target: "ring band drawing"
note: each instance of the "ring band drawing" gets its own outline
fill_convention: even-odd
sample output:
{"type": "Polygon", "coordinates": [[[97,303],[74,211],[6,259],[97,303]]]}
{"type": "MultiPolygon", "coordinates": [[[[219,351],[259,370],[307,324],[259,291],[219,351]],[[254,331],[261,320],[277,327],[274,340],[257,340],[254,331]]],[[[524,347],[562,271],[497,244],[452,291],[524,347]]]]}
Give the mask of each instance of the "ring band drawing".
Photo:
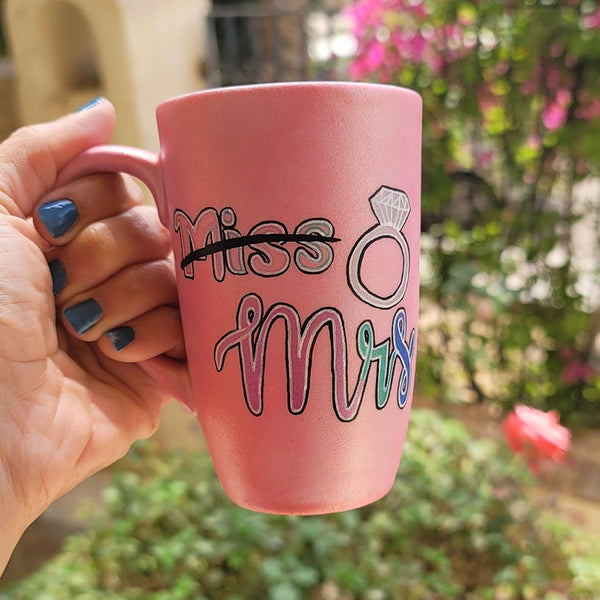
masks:
{"type": "Polygon", "coordinates": [[[402,228],[407,221],[410,211],[410,203],[406,192],[382,185],[369,199],[373,211],[378,220],[378,224],[366,231],[359,239],[353,248],[348,261],[347,272],[348,281],[355,294],[363,301],[376,308],[387,309],[394,307],[404,298],[408,285],[410,270],[410,253],[407,240],[402,232],[402,228]],[[374,293],[365,286],[361,278],[361,272],[363,257],[370,245],[384,238],[393,239],[399,246],[402,253],[403,261],[401,280],[393,294],[389,296],[380,296],[374,293]]]}

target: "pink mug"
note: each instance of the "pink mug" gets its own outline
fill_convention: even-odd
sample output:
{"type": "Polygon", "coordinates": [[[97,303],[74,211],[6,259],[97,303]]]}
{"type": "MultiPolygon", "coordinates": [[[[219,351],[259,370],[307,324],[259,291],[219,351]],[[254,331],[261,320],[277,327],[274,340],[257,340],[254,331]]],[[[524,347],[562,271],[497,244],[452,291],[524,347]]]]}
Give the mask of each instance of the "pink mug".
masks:
{"type": "Polygon", "coordinates": [[[144,181],[154,196],[162,223],[171,231],[190,377],[166,376],[168,359],[161,356],[143,365],[172,390],[199,419],[218,476],[229,498],[243,507],[268,513],[313,514],[341,511],[365,505],[385,495],[392,486],[399,465],[408,424],[415,373],[419,279],[421,136],[421,99],[415,92],[392,86],[351,83],[310,83],[260,85],[204,91],[167,100],[156,108],[161,154],[117,146],[96,147],[80,155],[60,173],[62,182],[95,172],[124,171],[144,181]]]}

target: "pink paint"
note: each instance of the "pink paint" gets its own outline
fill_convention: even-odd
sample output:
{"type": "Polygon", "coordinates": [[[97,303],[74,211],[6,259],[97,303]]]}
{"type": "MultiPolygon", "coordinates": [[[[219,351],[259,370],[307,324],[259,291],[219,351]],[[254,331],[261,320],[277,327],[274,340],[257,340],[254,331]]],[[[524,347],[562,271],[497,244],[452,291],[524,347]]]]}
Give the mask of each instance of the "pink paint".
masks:
{"type": "Polygon", "coordinates": [[[342,315],[335,308],[322,308],[303,323],[294,307],[281,304],[270,308],[263,320],[263,308],[259,296],[251,295],[243,298],[239,306],[236,329],[226,334],[217,344],[215,351],[216,370],[222,371],[225,356],[231,348],[238,347],[245,396],[250,412],[255,415],[262,415],[265,365],[265,352],[271,327],[280,318],[285,324],[285,342],[286,374],[288,381],[288,407],[291,414],[300,414],[306,409],[314,344],[318,335],[323,331],[329,334],[331,356],[330,360],[333,385],[333,408],[340,421],[351,421],[358,413],[365,386],[365,377],[360,377],[351,399],[348,395],[346,335],[342,315]]]}
{"type": "Polygon", "coordinates": [[[363,398],[372,363],[376,363],[377,392],[375,396],[376,406],[380,409],[385,407],[389,399],[396,360],[400,361],[402,368],[398,385],[398,407],[403,409],[408,399],[414,354],[414,328],[406,340],[406,312],[401,308],[394,318],[393,337],[393,350],[390,355],[390,339],[375,346],[372,327],[368,321],[363,322],[356,333],[356,344],[362,363],[353,394],[350,395],[347,367],[348,359],[348,348],[346,330],[341,312],[333,308],[323,308],[312,315],[303,323],[294,307],[282,304],[272,306],[265,316],[261,299],[255,295],[247,295],[241,301],[238,309],[236,328],[223,336],[215,346],[215,366],[219,372],[223,370],[225,358],[229,351],[237,349],[243,384],[244,395],[249,411],[256,416],[261,416],[264,408],[264,376],[266,368],[265,357],[267,345],[272,328],[278,319],[285,324],[285,374],[288,384],[288,411],[294,415],[303,413],[307,405],[314,348],[317,336],[323,332],[328,333],[331,374],[333,389],[333,410],[340,421],[349,422],[357,417],[363,398]]]}

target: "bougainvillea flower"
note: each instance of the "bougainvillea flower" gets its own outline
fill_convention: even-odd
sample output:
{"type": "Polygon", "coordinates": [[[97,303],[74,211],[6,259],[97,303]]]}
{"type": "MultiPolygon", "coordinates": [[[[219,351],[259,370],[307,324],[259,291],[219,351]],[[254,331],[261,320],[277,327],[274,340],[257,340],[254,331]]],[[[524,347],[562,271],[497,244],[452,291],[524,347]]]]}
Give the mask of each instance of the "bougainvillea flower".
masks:
{"type": "Polygon", "coordinates": [[[587,363],[582,361],[579,357],[575,349],[570,347],[561,348],[560,355],[564,363],[564,366],[561,372],[560,377],[563,382],[569,385],[577,385],[587,382],[595,373],[593,368],[587,363]]]}
{"type": "Polygon", "coordinates": [[[569,429],[559,424],[559,414],[555,411],[546,412],[523,405],[517,405],[515,409],[509,414],[502,425],[502,429],[508,445],[514,453],[524,455],[531,470],[537,473],[543,461],[563,462],[570,447],[571,434],[569,429]]]}
{"type": "Polygon", "coordinates": [[[580,105],[576,112],[576,116],[581,119],[590,120],[597,118],[600,114],[600,99],[593,99],[585,104],[580,104],[580,105]]]}
{"type": "Polygon", "coordinates": [[[600,28],[600,8],[598,8],[595,13],[585,16],[583,20],[583,24],[585,28],[600,28]]]}
{"type": "Polygon", "coordinates": [[[566,121],[567,117],[567,110],[563,105],[556,103],[549,103],[544,109],[542,115],[542,122],[547,129],[551,131],[556,130],[562,127],[566,121]]]}
{"type": "Polygon", "coordinates": [[[575,360],[565,366],[561,372],[561,380],[570,385],[575,385],[586,382],[588,380],[594,375],[594,371],[591,365],[575,360]]]}
{"type": "Polygon", "coordinates": [[[350,66],[350,73],[354,79],[361,79],[370,75],[384,64],[385,56],[385,49],[383,44],[374,39],[368,46],[360,57],[356,58],[350,66]]]}

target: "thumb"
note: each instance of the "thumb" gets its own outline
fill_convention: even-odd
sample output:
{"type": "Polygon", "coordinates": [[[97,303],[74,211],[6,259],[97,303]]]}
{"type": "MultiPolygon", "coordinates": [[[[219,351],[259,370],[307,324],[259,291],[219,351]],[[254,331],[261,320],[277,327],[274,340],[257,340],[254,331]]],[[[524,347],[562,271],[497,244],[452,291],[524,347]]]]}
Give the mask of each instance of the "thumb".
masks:
{"type": "Polygon", "coordinates": [[[108,100],[101,98],[88,105],[86,109],[65,116],[51,122],[20,128],[0,145],[0,211],[19,217],[28,217],[39,200],[53,188],[59,171],[78,154],[93,146],[109,142],[113,132],[116,118],[114,108],[108,100]]]}

